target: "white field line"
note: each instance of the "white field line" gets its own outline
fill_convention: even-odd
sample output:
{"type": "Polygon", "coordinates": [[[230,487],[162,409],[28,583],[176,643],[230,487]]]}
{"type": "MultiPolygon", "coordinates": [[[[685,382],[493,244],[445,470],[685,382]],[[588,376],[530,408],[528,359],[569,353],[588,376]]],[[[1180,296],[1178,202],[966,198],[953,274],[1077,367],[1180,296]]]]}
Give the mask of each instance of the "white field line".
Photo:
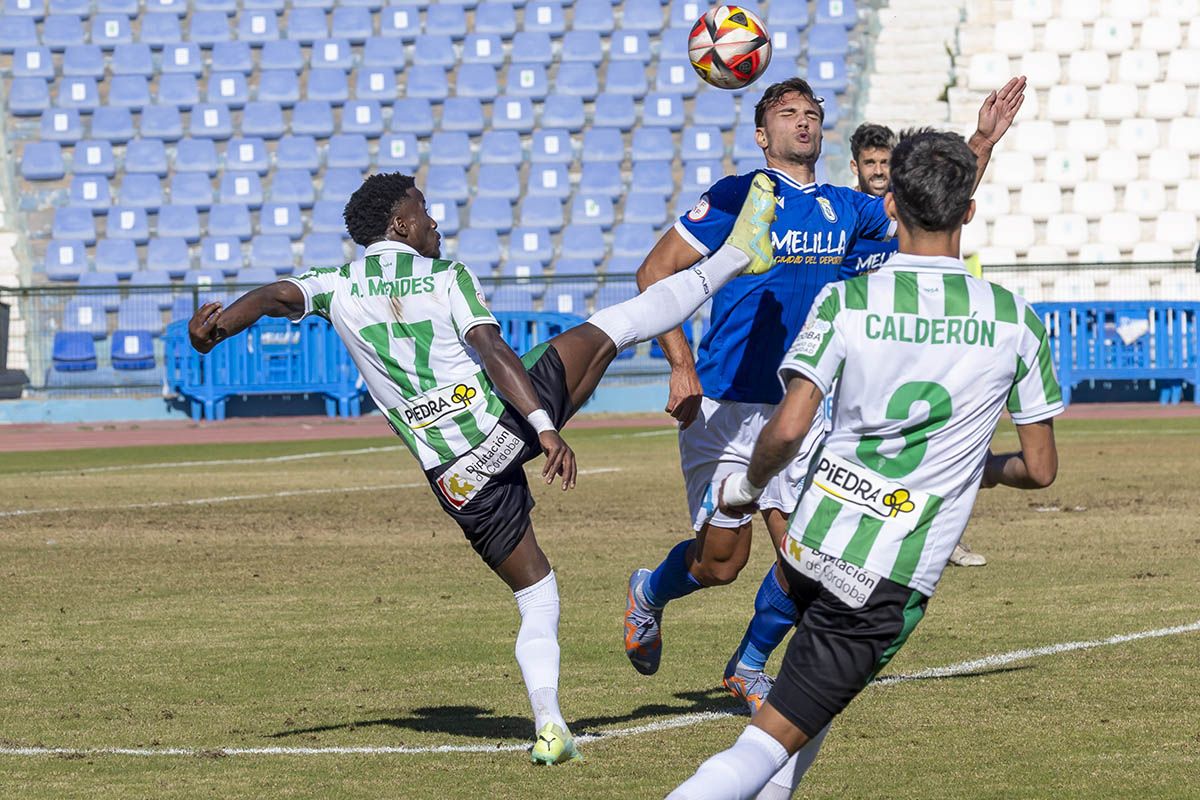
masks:
{"type": "Polygon", "coordinates": [[[270,457],[210,460],[201,460],[119,465],[99,467],[45,471],[31,471],[20,474],[25,475],[50,476],[57,475],[76,475],[152,469],[177,469],[181,468],[276,463],[280,463],[338,456],[349,456],[407,450],[403,445],[394,446],[310,452],[270,457]]]}
{"type": "MultiPolygon", "coordinates": [[[[174,756],[197,757],[209,755],[236,756],[385,755],[417,755],[421,754],[518,752],[528,749],[528,743],[505,742],[492,745],[374,746],[313,747],[141,748],[0,747],[0,756],[89,756],[112,755],[148,757],[155,756],[174,756]]],[[[1115,636],[1100,640],[1069,642],[1035,648],[1028,648],[906,674],[883,677],[870,686],[881,688],[914,681],[965,674],[1034,658],[1200,631],[1200,621],[1189,624],[1115,636]]],[[[746,715],[744,709],[726,711],[713,711],[684,714],[641,725],[581,735],[577,741],[584,743],[629,737],[691,726],[714,720],[746,715]]]]}
{"type": "MultiPolygon", "coordinates": [[[[111,506],[82,506],[23,509],[0,511],[0,518],[4,518],[42,514],[90,511],[115,511],[203,505],[300,496],[419,488],[429,486],[427,482],[397,484],[389,486],[370,486],[285,490],[276,492],[219,496],[215,497],[137,503],[111,506]]],[[[622,471],[621,467],[603,467],[579,470],[577,475],[601,474],[622,471]]]]}

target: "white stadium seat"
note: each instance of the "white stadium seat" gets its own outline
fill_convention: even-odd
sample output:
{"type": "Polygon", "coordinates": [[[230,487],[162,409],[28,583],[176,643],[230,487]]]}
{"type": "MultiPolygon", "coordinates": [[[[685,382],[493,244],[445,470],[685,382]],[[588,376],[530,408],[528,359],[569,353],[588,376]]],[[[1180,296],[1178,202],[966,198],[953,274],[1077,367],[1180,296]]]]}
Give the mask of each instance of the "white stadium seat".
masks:
{"type": "Polygon", "coordinates": [[[1187,49],[1200,49],[1200,25],[1196,25],[1196,20],[1194,16],[1189,26],[1189,30],[1186,41],[1187,49]]]}
{"type": "Polygon", "coordinates": [[[1180,150],[1192,154],[1200,153],[1200,119],[1193,117],[1181,117],[1171,121],[1168,129],[1167,146],[1173,150],[1180,150]]]}
{"type": "Polygon", "coordinates": [[[1109,0],[1106,4],[1106,13],[1113,18],[1121,18],[1137,22],[1151,15],[1151,7],[1150,0],[1109,0]]]}
{"type": "Polygon", "coordinates": [[[1177,250],[1185,249],[1190,252],[1195,250],[1197,240],[1196,215],[1190,212],[1178,211],[1167,211],[1160,215],[1156,223],[1155,236],[1156,240],[1167,244],[1177,250]]]}
{"type": "Polygon", "coordinates": [[[1141,49],[1125,51],[1121,54],[1118,64],[1118,81],[1135,85],[1141,87],[1148,86],[1162,78],[1158,53],[1154,51],[1141,49]]]}
{"type": "Polygon", "coordinates": [[[1125,185],[1122,210],[1135,214],[1142,219],[1153,219],[1166,208],[1166,194],[1164,186],[1159,182],[1151,180],[1136,180],[1125,185]]]}
{"type": "Polygon", "coordinates": [[[1121,150],[1107,150],[1099,155],[1097,162],[1097,178],[1111,184],[1124,184],[1137,179],[1139,174],[1139,166],[1136,154],[1121,150]]]}
{"type": "Polygon", "coordinates": [[[1132,47],[1133,41],[1132,25],[1128,19],[1119,19],[1107,17],[1096,20],[1093,25],[1091,43],[1092,48],[1111,54],[1118,54],[1132,47]]]}
{"type": "Polygon", "coordinates": [[[1056,17],[1047,21],[1044,28],[1042,50],[1063,55],[1067,55],[1085,49],[1085,39],[1083,23],[1077,19],[1068,19],[1056,17]]]}
{"type": "Polygon", "coordinates": [[[1191,213],[1195,215],[1200,215],[1200,180],[1188,179],[1180,182],[1177,192],[1175,203],[1173,207],[1177,210],[1191,213]]]}
{"type": "Polygon", "coordinates": [[[1151,17],[1143,20],[1139,43],[1140,47],[1163,54],[1168,54],[1178,48],[1182,40],[1182,31],[1178,20],[1164,17],[1151,17]]]}
{"type": "Polygon", "coordinates": [[[1027,251],[1036,242],[1034,223],[1033,219],[1024,215],[1003,215],[997,219],[992,227],[992,240],[997,246],[1011,247],[1019,253],[1027,251]]]}
{"type": "Polygon", "coordinates": [[[1161,262],[1175,260],[1174,251],[1170,246],[1160,242],[1149,242],[1143,241],[1135,245],[1130,259],[1135,262],[1161,262]]]}
{"type": "Polygon", "coordinates": [[[990,246],[981,247],[978,252],[980,263],[986,267],[989,265],[1014,265],[1017,261],[1017,256],[1016,252],[1013,248],[995,245],[990,246]]]}
{"type": "Polygon", "coordinates": [[[994,276],[988,273],[985,263],[985,277],[1031,302],[1042,302],[1045,298],[1040,276],[1037,272],[1021,271],[1010,271],[998,270],[994,276]]]}
{"type": "Polygon", "coordinates": [[[1107,299],[1117,301],[1144,301],[1153,298],[1149,279],[1143,270],[1133,271],[1119,270],[1110,272],[1107,293],[1107,299]]]}
{"type": "Polygon", "coordinates": [[[1109,83],[1111,73],[1109,61],[1107,54],[1099,50],[1081,50],[1071,53],[1068,63],[1068,79],[1070,83],[1082,85],[1089,88],[1097,88],[1109,83]]]}
{"type": "Polygon", "coordinates": [[[1158,124],[1154,119],[1125,119],[1120,122],[1117,143],[1119,148],[1140,155],[1148,155],[1158,147],[1160,142],[1158,124]]]}
{"type": "Polygon", "coordinates": [[[1157,120],[1170,120],[1183,115],[1187,112],[1187,89],[1180,83],[1169,82],[1152,84],[1143,94],[1143,112],[1146,117],[1157,120]]]}
{"type": "Polygon", "coordinates": [[[1014,142],[1016,150],[1036,156],[1044,156],[1053,150],[1055,146],[1055,124],[1047,120],[1031,119],[1027,121],[1017,123],[1014,135],[1014,142]]]}
{"type": "Polygon", "coordinates": [[[1200,15],[1200,0],[1158,0],[1157,7],[1158,14],[1162,16],[1182,20],[1193,20],[1200,15]]]}
{"type": "Polygon", "coordinates": [[[1166,300],[1200,300],[1200,274],[1190,269],[1167,272],[1162,278],[1160,285],[1160,298],[1166,300]]]}
{"type": "Polygon", "coordinates": [[[1087,219],[1081,214],[1064,214],[1051,217],[1047,222],[1045,238],[1046,243],[1064,248],[1069,252],[1077,252],[1088,240],[1089,235],[1087,219]]]}
{"type": "Polygon", "coordinates": [[[1117,263],[1122,261],[1120,248],[1112,244],[1097,242],[1089,242],[1081,248],[1076,260],[1081,263],[1117,263]]]}
{"type": "Polygon", "coordinates": [[[1028,153],[1016,151],[1002,151],[992,156],[988,172],[993,182],[1001,186],[1012,188],[1018,188],[1026,183],[1033,181],[1035,174],[1033,157],[1028,153]]]}
{"type": "Polygon", "coordinates": [[[1043,221],[1062,211],[1062,203],[1061,190],[1057,184],[1046,182],[1036,182],[1027,184],[1021,188],[1019,196],[1019,209],[1021,213],[1039,221],[1043,221]]]}
{"type": "Polygon", "coordinates": [[[961,238],[961,249],[964,254],[976,253],[982,247],[986,246],[989,241],[989,231],[986,223],[977,212],[971,223],[963,227],[961,238]]]}
{"type": "Polygon", "coordinates": [[[1070,0],[1061,4],[1060,12],[1063,17],[1084,22],[1091,22],[1099,18],[1101,13],[1101,0],[1070,0]]]}
{"type": "Polygon", "coordinates": [[[1099,221],[1097,242],[1115,245],[1123,250],[1129,251],[1141,239],[1141,224],[1137,215],[1129,212],[1112,212],[1103,216],[1099,221]]]}
{"type": "Polygon", "coordinates": [[[1061,84],[1050,88],[1046,105],[1045,118],[1055,121],[1067,121],[1086,118],[1089,114],[1088,90],[1083,86],[1076,84],[1061,84]]]}
{"type": "Polygon", "coordinates": [[[1032,51],[1024,54],[1021,58],[1018,73],[1027,76],[1029,86],[1036,89],[1044,89],[1059,84],[1061,77],[1061,67],[1060,58],[1057,53],[1032,51]]]}
{"type": "Polygon", "coordinates": [[[993,38],[993,48],[997,52],[1012,56],[1020,55],[1034,49],[1034,33],[1032,21],[1026,20],[1007,19],[998,21],[995,28],[993,38]]]}
{"type": "Polygon", "coordinates": [[[1038,244],[1030,248],[1026,255],[1026,263],[1035,264],[1057,264],[1066,262],[1068,258],[1066,250],[1060,246],[1044,244],[1038,244]]]}
{"type": "Polygon", "coordinates": [[[1168,187],[1177,185],[1180,181],[1186,178],[1190,169],[1190,160],[1186,152],[1170,149],[1159,149],[1150,154],[1148,165],[1148,178],[1158,181],[1168,187]]]}
{"type": "Polygon", "coordinates": [[[1053,14],[1054,10],[1051,0],[1014,0],[1012,6],[1013,18],[1045,23],[1053,14]]]}
{"type": "Polygon", "coordinates": [[[1119,83],[1109,83],[1100,87],[1097,97],[1097,116],[1103,120],[1114,121],[1123,120],[1134,114],[1139,107],[1137,88],[1133,84],[1119,83]]]}
{"type": "Polygon", "coordinates": [[[1004,84],[1012,75],[1010,63],[1008,56],[1001,53],[979,53],[972,56],[969,69],[968,80],[969,88],[976,91],[985,91],[989,92],[1004,84]]]}
{"type": "MultiPolygon", "coordinates": [[[[1194,49],[1183,49],[1174,51],[1169,55],[1166,76],[1167,81],[1177,82],[1192,86],[1200,84],[1200,50],[1194,49]]],[[[1200,25],[1193,23],[1192,30],[1200,29],[1200,25]]]]}
{"type": "MultiPolygon", "coordinates": [[[[1010,194],[1007,187],[993,183],[985,183],[978,187],[974,195],[974,199],[976,203],[976,219],[984,221],[991,221],[1002,215],[1010,213],[1010,194]]],[[[996,165],[994,159],[989,170],[989,174],[996,175],[996,165]]]]}
{"type": "Polygon", "coordinates": [[[1074,192],[1073,211],[1090,219],[1097,219],[1116,208],[1115,194],[1112,184],[1106,181],[1088,181],[1078,184],[1074,192]]]}
{"type": "Polygon", "coordinates": [[[1093,278],[1089,273],[1072,271],[1061,274],[1055,278],[1051,295],[1055,302],[1066,302],[1081,301],[1097,299],[1098,293],[1093,278]]]}
{"type": "Polygon", "coordinates": [[[1109,142],[1108,127],[1104,121],[1092,118],[1068,121],[1064,145],[1086,156],[1095,157],[1107,149],[1109,142]]]}
{"type": "Polygon", "coordinates": [[[1087,163],[1083,155],[1075,151],[1065,150],[1057,150],[1047,154],[1044,164],[1044,180],[1065,188],[1070,188],[1087,178],[1087,163]]]}

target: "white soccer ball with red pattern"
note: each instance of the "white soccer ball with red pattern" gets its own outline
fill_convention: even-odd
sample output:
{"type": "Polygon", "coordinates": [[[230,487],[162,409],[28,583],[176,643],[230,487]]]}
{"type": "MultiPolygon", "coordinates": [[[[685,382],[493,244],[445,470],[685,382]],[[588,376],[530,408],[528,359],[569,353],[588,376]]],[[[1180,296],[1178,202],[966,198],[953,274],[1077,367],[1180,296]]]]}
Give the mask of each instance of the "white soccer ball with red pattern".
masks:
{"type": "Polygon", "coordinates": [[[693,67],[703,80],[717,88],[736,89],[749,85],[765,71],[770,61],[772,50],[770,37],[764,24],[753,12],[736,5],[721,5],[713,8],[700,17],[693,26],[689,35],[689,57],[693,67]]]}

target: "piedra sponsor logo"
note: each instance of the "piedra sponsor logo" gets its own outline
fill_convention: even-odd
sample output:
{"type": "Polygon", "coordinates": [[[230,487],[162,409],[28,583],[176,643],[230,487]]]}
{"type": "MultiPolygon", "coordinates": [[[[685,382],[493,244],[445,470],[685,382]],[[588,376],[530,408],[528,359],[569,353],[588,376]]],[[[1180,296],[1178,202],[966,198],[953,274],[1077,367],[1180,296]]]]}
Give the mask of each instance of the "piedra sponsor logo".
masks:
{"type": "Polygon", "coordinates": [[[478,394],[478,390],[474,387],[463,384],[458,384],[451,387],[443,387],[425,395],[402,410],[403,419],[411,429],[421,429],[429,426],[468,407],[478,394]]]}
{"type": "Polygon", "coordinates": [[[909,489],[890,482],[825,450],[821,456],[813,480],[814,485],[836,498],[864,509],[879,519],[906,518],[912,516],[919,504],[924,505],[924,498],[915,496],[909,489]]]}

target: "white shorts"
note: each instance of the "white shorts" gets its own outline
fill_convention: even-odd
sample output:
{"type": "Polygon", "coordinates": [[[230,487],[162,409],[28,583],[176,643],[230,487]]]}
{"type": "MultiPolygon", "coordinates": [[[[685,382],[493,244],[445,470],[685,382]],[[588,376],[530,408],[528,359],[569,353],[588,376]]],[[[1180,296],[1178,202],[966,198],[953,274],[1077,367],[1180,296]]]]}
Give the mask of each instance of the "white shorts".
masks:
{"type": "MultiPolygon", "coordinates": [[[[694,531],[699,531],[708,523],[724,528],[736,528],[749,522],[752,516],[731,517],[716,509],[718,486],[727,475],[747,468],[758,436],[776,408],[774,404],[715,400],[704,396],[697,419],[679,433],[681,464],[694,531]]],[[[763,509],[774,508],[790,515],[795,508],[809,467],[809,460],[825,433],[824,403],[820,405],[796,458],[767,484],[758,504],[763,509]]]]}

